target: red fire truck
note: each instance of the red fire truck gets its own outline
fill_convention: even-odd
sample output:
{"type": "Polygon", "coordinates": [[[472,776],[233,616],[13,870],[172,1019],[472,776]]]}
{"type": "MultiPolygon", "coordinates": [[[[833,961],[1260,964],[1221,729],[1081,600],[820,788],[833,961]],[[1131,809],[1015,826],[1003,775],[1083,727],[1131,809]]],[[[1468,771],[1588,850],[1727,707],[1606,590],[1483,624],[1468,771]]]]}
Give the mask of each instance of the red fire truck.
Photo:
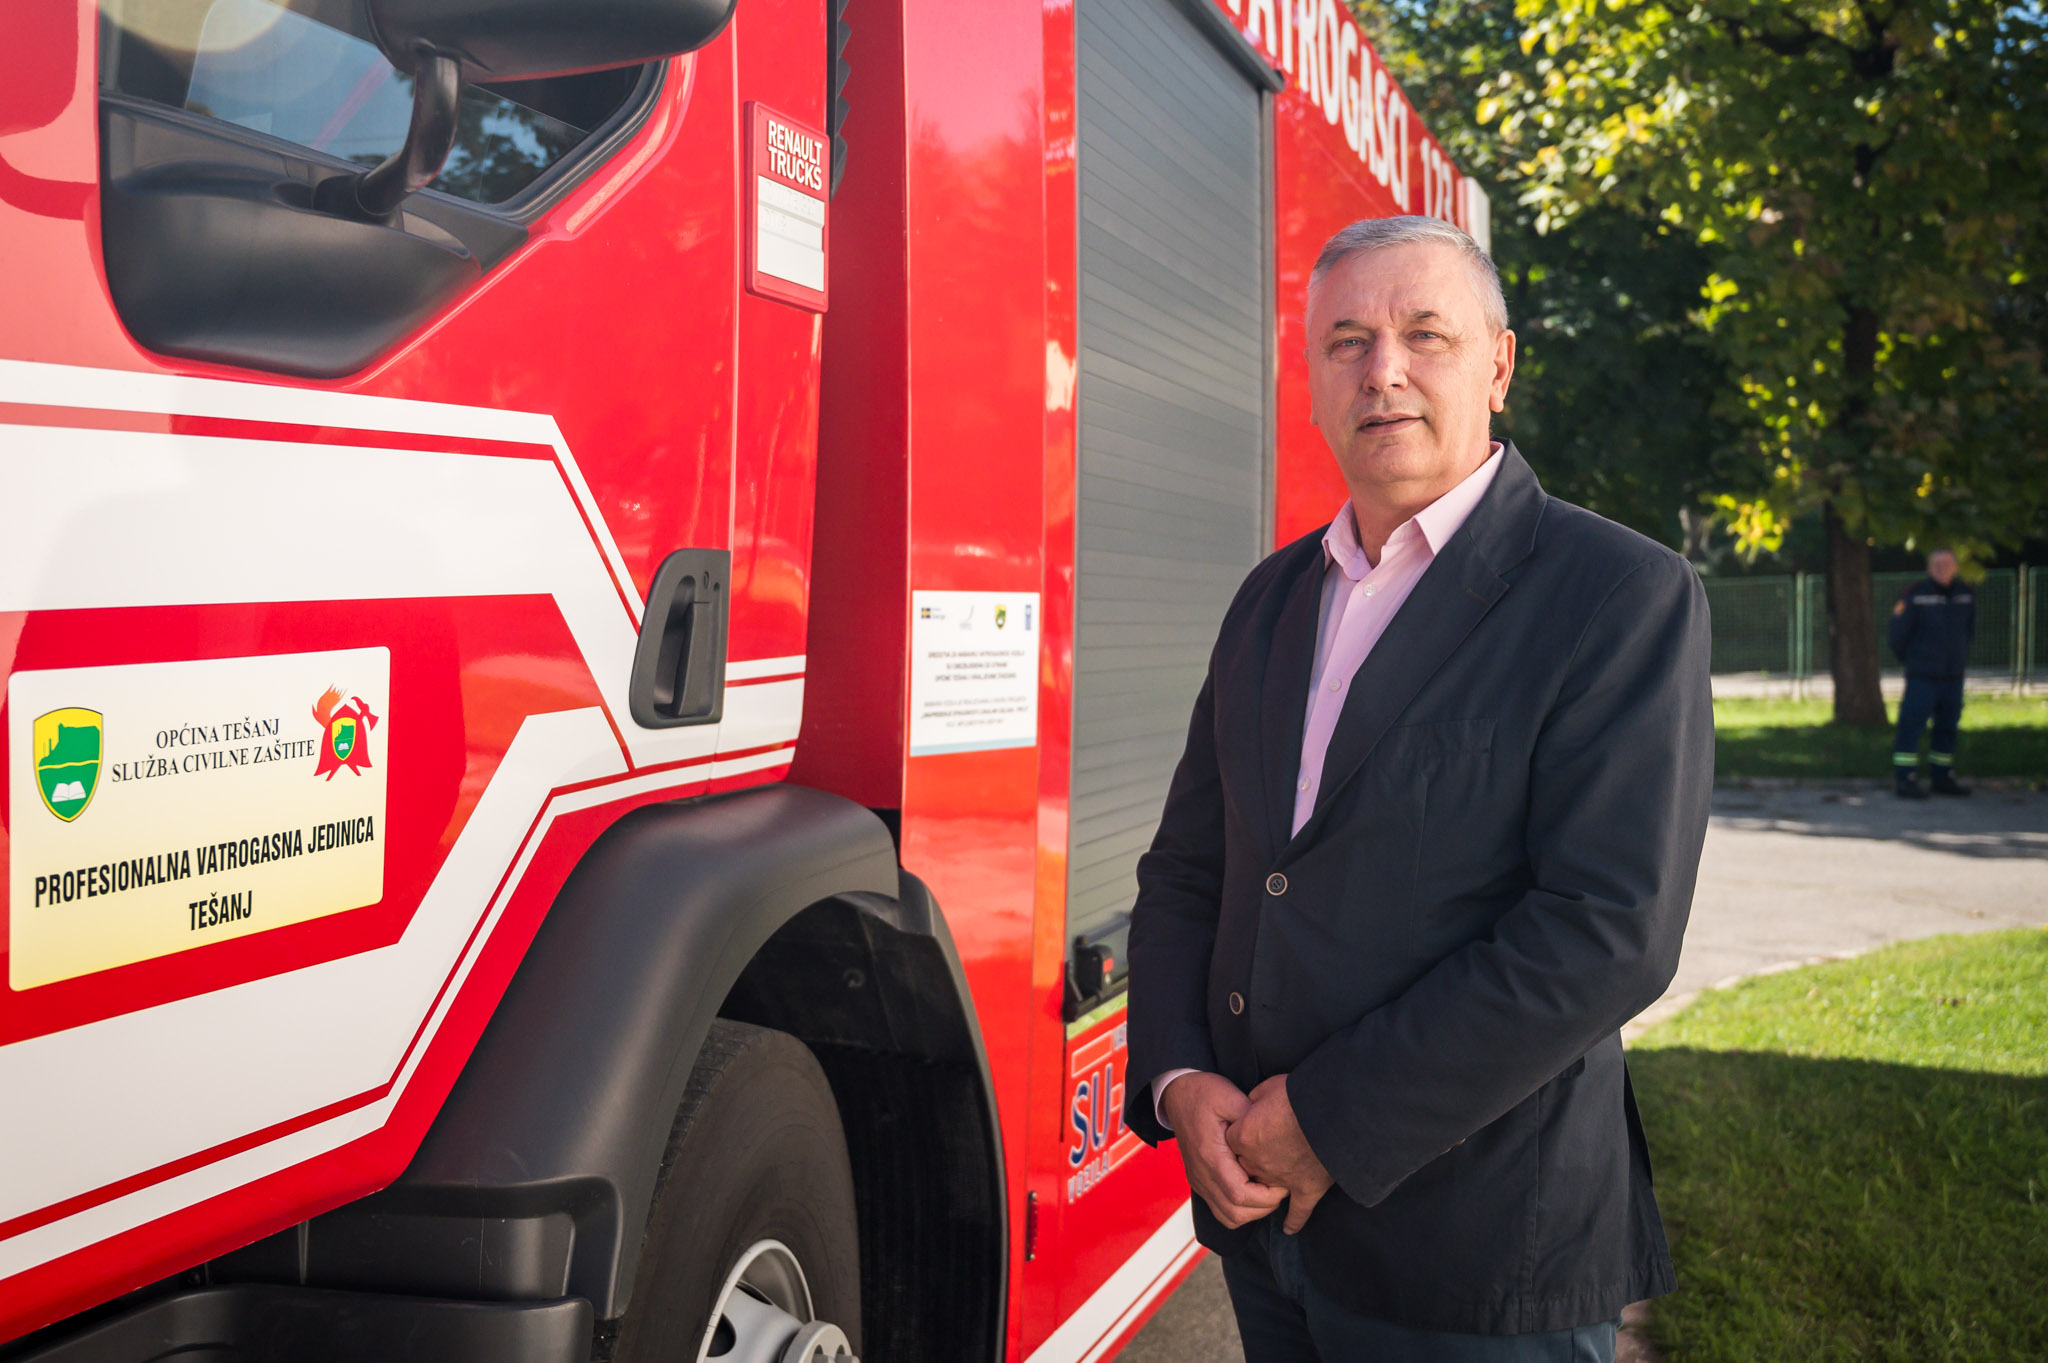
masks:
{"type": "Polygon", "coordinates": [[[1134,883],[1223,605],[1257,558],[1326,518],[1343,493],[1307,415],[1299,310],[1313,251],[1354,217],[1430,212],[1485,236],[1485,200],[1429,136],[1335,0],[13,0],[0,57],[0,579],[6,979],[0,1009],[0,1357],[86,1363],[167,1358],[1096,1360],[1110,1356],[1196,1261],[1178,1158],[1124,1131],[1123,940],[1134,883]]]}

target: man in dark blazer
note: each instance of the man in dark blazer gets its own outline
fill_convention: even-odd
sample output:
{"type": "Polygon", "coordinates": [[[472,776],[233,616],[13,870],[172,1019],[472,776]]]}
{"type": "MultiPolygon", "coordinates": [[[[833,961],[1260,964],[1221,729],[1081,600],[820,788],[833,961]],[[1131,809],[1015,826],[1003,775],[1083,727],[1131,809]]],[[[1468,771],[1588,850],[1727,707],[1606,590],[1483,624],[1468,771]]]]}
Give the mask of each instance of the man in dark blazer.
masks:
{"type": "Polygon", "coordinates": [[[1514,372],[1514,341],[1491,262],[1466,234],[1433,218],[1356,223],[1331,239],[1312,275],[1307,314],[1312,408],[1351,493],[1332,524],[1276,552],[1251,573],[1226,614],[1152,848],[1142,860],[1130,939],[1129,1124],[1151,1142],[1177,1137],[1192,1189],[1198,1238],[1221,1255],[1249,1361],[1611,1360],[1619,1311],[1674,1284],[1618,1032],[1674,975],[1707,821],[1713,756],[1707,604],[1694,572],[1670,550],[1544,493],[1518,451],[1488,438],[1514,372]]]}

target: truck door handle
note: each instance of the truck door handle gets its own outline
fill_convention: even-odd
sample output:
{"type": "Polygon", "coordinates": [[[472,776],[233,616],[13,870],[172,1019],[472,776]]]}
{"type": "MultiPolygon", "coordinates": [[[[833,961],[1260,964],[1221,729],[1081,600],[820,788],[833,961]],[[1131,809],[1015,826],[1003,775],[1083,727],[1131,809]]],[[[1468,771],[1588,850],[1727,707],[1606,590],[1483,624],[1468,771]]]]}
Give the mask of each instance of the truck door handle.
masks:
{"type": "Polygon", "coordinates": [[[729,551],[721,549],[682,549],[672,552],[658,568],[647,602],[630,677],[628,698],[631,717],[644,728],[664,728],[718,723],[721,719],[728,625],[729,551]]]}

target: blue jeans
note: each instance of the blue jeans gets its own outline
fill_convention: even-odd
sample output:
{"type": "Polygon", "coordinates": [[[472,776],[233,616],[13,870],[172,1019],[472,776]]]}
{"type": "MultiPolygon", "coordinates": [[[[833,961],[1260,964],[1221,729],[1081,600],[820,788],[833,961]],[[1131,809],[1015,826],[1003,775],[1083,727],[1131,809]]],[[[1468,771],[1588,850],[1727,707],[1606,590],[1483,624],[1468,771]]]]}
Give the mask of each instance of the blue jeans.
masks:
{"type": "Polygon", "coordinates": [[[1930,747],[1931,762],[1938,768],[1953,768],[1960,717],[1963,707],[1963,682],[1962,678],[1940,679],[1908,676],[1899,708],[1893,755],[1895,767],[1907,770],[1917,769],[1920,737],[1931,718],[1933,726],[1930,747]]]}
{"type": "Polygon", "coordinates": [[[1620,1320],[1558,1331],[1500,1336],[1447,1333],[1408,1328],[1352,1314],[1312,1286],[1302,1265],[1299,1241],[1283,1233],[1277,1214],[1263,1222],[1242,1251],[1224,1259],[1223,1268],[1248,1363],[1613,1363],[1620,1320]]]}

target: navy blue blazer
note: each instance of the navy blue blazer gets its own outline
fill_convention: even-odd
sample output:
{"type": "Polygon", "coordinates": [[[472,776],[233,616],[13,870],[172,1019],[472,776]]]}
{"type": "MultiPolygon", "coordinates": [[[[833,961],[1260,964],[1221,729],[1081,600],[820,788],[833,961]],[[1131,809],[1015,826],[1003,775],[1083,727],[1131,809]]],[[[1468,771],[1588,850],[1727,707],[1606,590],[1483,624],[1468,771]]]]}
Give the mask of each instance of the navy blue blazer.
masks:
{"type": "MultiPolygon", "coordinates": [[[[1151,1142],[1170,1138],[1155,1118],[1149,1078],[1181,1066],[1219,1072],[1245,1089],[1282,1072],[1304,1134],[1337,1183],[1302,1230],[1305,1266],[1320,1289],[1360,1314],[1417,1328],[1506,1335],[1596,1323],[1674,1283],[1617,1029],[1662,993],[1676,968],[1708,816],[1713,757],[1707,602],[1694,570],[1668,548],[1546,494],[1512,445],[1492,486],[1427,570],[1355,677],[1331,740],[1316,807],[1299,834],[1289,834],[1324,570],[1320,530],[1278,551],[1251,572],[1225,617],[1153,845],[1141,861],[1130,936],[1128,1124],[1151,1142]]],[[[1201,1242],[1227,1255],[1242,1242],[1195,1201],[1201,1242]]]]}

